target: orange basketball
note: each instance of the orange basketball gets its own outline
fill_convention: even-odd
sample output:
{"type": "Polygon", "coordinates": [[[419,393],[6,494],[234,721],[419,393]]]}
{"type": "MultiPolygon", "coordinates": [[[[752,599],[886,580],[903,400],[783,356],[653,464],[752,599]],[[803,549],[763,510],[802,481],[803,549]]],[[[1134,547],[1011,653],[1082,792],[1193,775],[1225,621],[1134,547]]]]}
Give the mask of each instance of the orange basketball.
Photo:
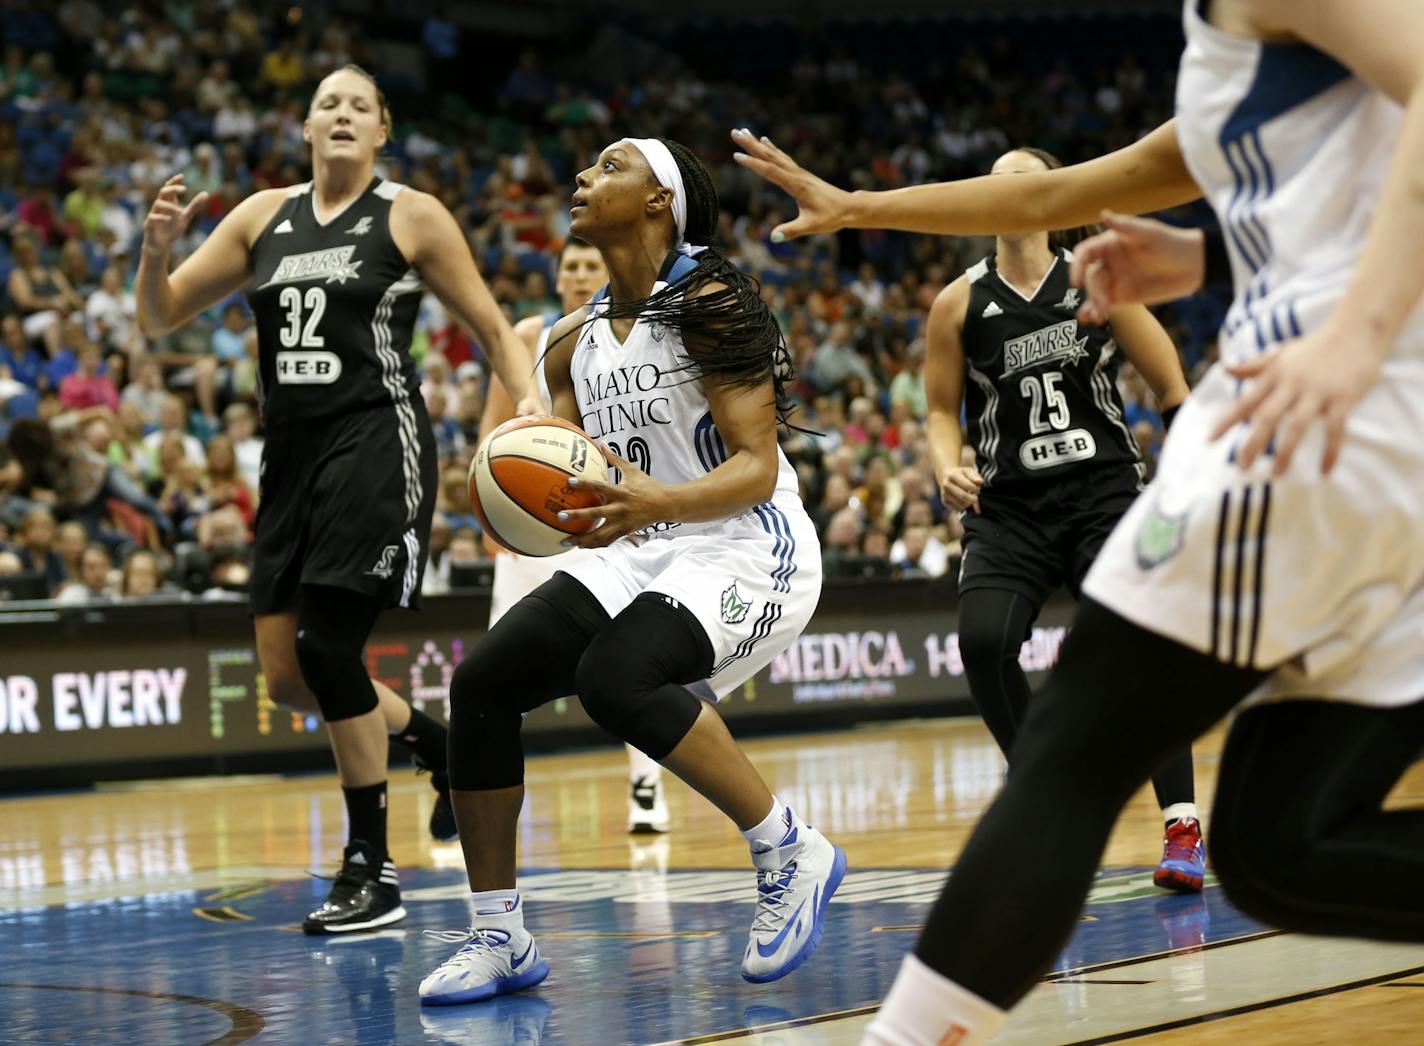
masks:
{"type": "Polygon", "coordinates": [[[471,505],[485,532],[504,548],[522,555],[545,557],[568,551],[560,544],[571,534],[581,534],[595,527],[596,521],[584,520],[558,521],[558,511],[602,504],[601,498],[593,492],[568,485],[573,476],[606,483],[608,471],[601,451],[577,425],[550,415],[530,415],[513,419],[496,428],[482,443],[469,466],[468,482],[471,505]]]}

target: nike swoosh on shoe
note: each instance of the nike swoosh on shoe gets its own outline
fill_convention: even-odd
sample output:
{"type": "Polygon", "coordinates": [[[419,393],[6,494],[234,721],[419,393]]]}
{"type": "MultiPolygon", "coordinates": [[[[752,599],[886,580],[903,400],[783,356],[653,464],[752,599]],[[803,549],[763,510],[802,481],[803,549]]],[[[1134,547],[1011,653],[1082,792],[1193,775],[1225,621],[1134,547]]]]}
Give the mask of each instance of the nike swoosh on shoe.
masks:
{"type": "Polygon", "coordinates": [[[760,956],[764,958],[770,957],[779,949],[790,932],[799,925],[799,915],[805,907],[804,899],[796,911],[776,937],[767,946],[758,942],[756,946],[760,956]]]}

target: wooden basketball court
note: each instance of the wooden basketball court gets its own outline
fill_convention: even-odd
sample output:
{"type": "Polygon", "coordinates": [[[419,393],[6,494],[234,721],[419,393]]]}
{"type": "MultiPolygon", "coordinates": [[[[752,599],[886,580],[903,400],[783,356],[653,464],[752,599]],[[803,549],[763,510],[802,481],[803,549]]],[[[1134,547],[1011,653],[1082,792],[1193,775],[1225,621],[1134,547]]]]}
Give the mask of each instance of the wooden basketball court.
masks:
{"type": "MultiPolygon", "coordinates": [[[[754,740],[746,746],[775,791],[846,849],[851,865],[818,954],[800,970],[775,985],[749,986],[737,975],[756,892],[745,845],[731,823],[674,779],[667,783],[674,830],[664,838],[626,836],[626,766],[620,749],[531,758],[519,856],[528,922],[554,972],[537,991],[475,1006],[423,1011],[415,994],[418,981],[453,949],[420,933],[466,925],[458,845],[431,843],[423,829],[434,795],[425,779],[403,771],[391,778],[391,841],[411,917],[385,932],[337,940],[303,937],[295,926],[328,888],[307,872],[334,872],[343,842],[344,812],[334,775],[158,781],[0,800],[0,929],[7,947],[0,979],[0,1043],[352,1043],[575,1044],[739,1042],[796,1046],[856,1043],[973,823],[1000,784],[1002,763],[977,720],[925,720],[849,731],[754,740]]],[[[1282,935],[1244,919],[1212,884],[1199,899],[1154,890],[1149,873],[1160,853],[1160,824],[1149,791],[1143,791],[1119,824],[1081,928],[1054,969],[995,1041],[1044,1044],[1093,1042],[1398,1043],[1424,1039],[1424,948],[1282,935]]],[[[1199,804],[1208,810],[1220,735],[1198,745],[1199,804]]],[[[1424,803],[1424,769],[1415,767],[1392,801],[1424,803]]]]}

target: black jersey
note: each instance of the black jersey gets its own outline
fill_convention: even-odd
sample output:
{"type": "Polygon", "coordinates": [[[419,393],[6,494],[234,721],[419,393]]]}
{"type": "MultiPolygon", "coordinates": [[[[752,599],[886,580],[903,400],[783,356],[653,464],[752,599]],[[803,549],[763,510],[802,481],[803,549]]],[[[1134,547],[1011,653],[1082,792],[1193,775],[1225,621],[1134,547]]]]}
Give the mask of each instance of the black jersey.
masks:
{"type": "Polygon", "coordinates": [[[1109,327],[1080,326],[1074,318],[1082,296],[1069,282],[1070,253],[1056,249],[1057,258],[1030,299],[1001,278],[991,255],[967,271],[972,290],[961,336],[967,371],[965,399],[969,438],[976,451],[976,465],[989,489],[1044,484],[1080,468],[1116,465],[1143,473],[1139,451],[1126,423],[1116,380],[1121,361],[1109,327]]]}
{"type": "Polygon", "coordinates": [[[260,393],[264,422],[270,426],[331,418],[383,404],[409,413],[409,403],[418,396],[419,378],[409,350],[420,297],[421,281],[392,240],[388,221],[393,201],[404,186],[376,178],[353,203],[323,224],[317,221],[310,182],[293,188],[252,247],[253,278],[248,295],[255,317],[258,338],[260,393]]]}

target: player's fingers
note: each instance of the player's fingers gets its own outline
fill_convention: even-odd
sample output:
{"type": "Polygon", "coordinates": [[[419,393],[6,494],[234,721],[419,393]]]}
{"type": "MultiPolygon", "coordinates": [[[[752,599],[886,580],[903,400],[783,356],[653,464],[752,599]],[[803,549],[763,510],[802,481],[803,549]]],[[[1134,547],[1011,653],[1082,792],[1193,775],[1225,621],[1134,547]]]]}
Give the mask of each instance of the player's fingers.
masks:
{"type": "Polygon", "coordinates": [[[558,512],[555,517],[561,522],[575,521],[587,519],[596,520],[600,518],[608,518],[611,511],[617,511],[606,504],[576,508],[565,509],[558,512]]]}
{"type": "Polygon", "coordinates": [[[1274,386],[1269,380],[1263,378],[1245,389],[1232,407],[1216,424],[1210,432],[1209,439],[1214,441],[1239,424],[1252,416],[1259,406],[1273,390],[1274,386]]]}
{"type": "Polygon", "coordinates": [[[1321,399],[1312,395],[1305,395],[1296,400],[1283,417],[1276,430],[1274,443],[1275,457],[1273,475],[1279,477],[1288,469],[1296,451],[1311,425],[1319,414],[1322,406],[1321,399]]]}
{"type": "Polygon", "coordinates": [[[969,468],[966,472],[967,475],[974,484],[976,488],[983,487],[984,481],[982,476],[975,468],[969,468]]]}
{"type": "Polygon", "coordinates": [[[619,496],[621,492],[615,484],[607,483],[585,477],[570,477],[567,481],[567,485],[572,488],[583,491],[589,491],[600,496],[607,502],[610,498],[619,496]]]}
{"type": "Polygon", "coordinates": [[[1331,401],[1326,410],[1326,444],[1322,466],[1323,473],[1329,474],[1338,462],[1345,437],[1349,407],[1341,400],[1331,401]]]}
{"type": "Polygon", "coordinates": [[[181,215],[181,210],[177,205],[160,200],[155,202],[150,211],[150,217],[154,217],[167,219],[181,215]]]}
{"type": "Polygon", "coordinates": [[[206,191],[202,191],[195,196],[183,209],[180,216],[180,221],[185,225],[189,222],[194,214],[207,202],[210,194],[206,191]]]}
{"type": "Polygon", "coordinates": [[[1295,394],[1285,388],[1276,388],[1250,416],[1251,429],[1238,454],[1238,463],[1243,470],[1249,469],[1272,442],[1282,418],[1295,400],[1295,394]]]}
{"type": "Polygon", "coordinates": [[[631,472],[642,472],[638,468],[614,452],[605,444],[596,442],[595,444],[603,454],[609,464],[621,470],[625,475],[631,472]]]}
{"type": "Polygon", "coordinates": [[[1224,364],[1224,369],[1233,377],[1242,380],[1254,377],[1260,374],[1275,361],[1278,355],[1278,351],[1267,355],[1254,358],[1248,361],[1224,364]]]}

